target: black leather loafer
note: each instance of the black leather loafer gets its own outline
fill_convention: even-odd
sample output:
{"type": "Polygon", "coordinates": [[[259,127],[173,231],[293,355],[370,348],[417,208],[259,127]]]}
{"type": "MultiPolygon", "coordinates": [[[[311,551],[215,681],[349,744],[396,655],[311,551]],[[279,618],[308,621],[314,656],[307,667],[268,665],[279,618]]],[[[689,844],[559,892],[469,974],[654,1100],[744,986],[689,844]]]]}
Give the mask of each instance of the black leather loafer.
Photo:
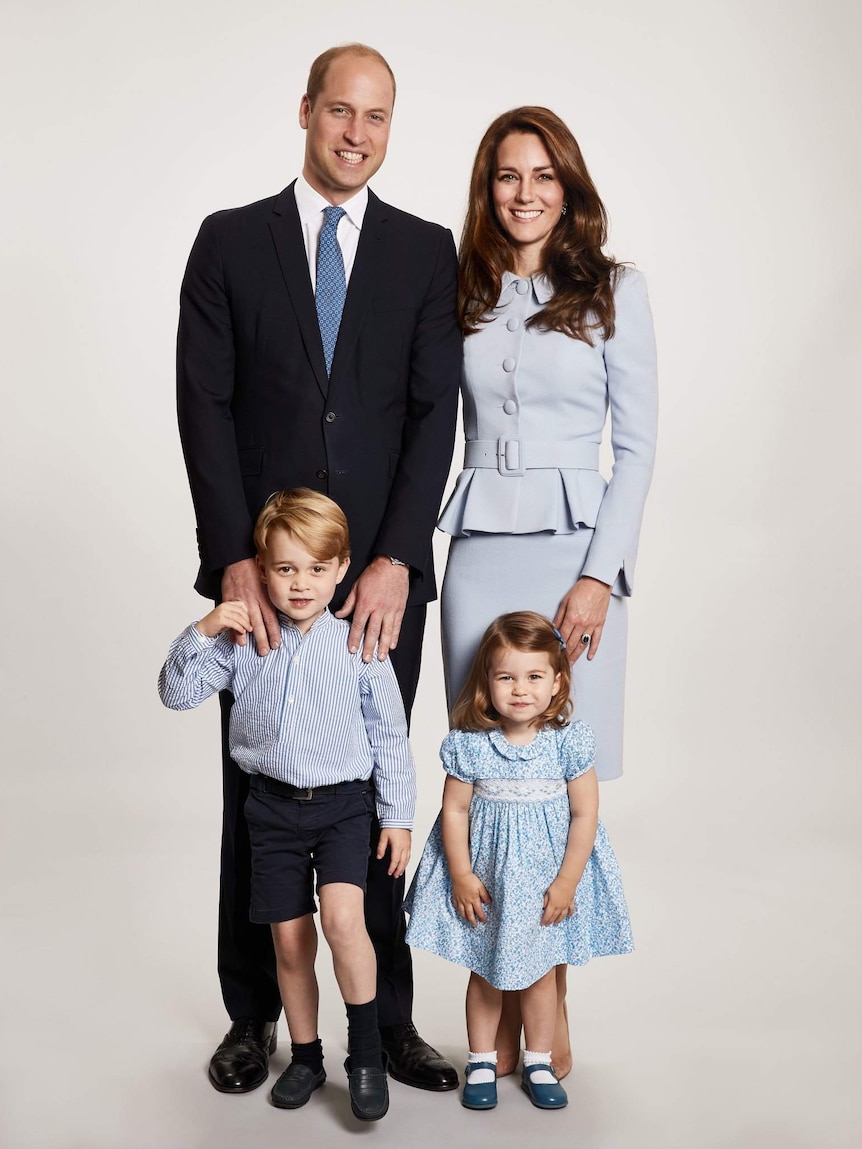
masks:
{"type": "Polygon", "coordinates": [[[275,1051],[277,1044],[276,1023],[250,1018],[236,1019],[210,1060],[208,1073],[211,1083],[218,1091],[228,1093],[246,1093],[260,1086],[267,1079],[270,1054],[275,1051]]]}
{"type": "Polygon", "coordinates": [[[295,1062],[291,1062],[272,1088],[271,1097],[273,1105],[287,1109],[299,1108],[307,1103],[313,1091],[321,1086],[326,1081],[326,1074],[323,1068],[317,1073],[307,1065],[295,1062]]]}
{"type": "Polygon", "coordinates": [[[344,1064],[348,1079],[350,1102],[353,1113],[359,1120],[371,1122],[381,1119],[387,1113],[389,1106],[388,1082],[385,1070],[368,1067],[351,1068],[351,1060],[348,1056],[344,1064]]]}
{"type": "Polygon", "coordinates": [[[433,1091],[447,1091],[457,1089],[459,1084],[458,1074],[454,1066],[440,1055],[438,1051],[425,1042],[410,1022],[381,1028],[381,1041],[389,1060],[388,1072],[396,1080],[406,1085],[433,1091]]]}

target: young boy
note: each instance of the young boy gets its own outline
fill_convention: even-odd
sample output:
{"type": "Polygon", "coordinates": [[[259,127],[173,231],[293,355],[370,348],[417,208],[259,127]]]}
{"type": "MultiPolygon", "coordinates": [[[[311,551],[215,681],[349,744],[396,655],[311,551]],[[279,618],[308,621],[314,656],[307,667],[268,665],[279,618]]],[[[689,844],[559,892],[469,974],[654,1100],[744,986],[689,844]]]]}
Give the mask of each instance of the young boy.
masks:
{"type": "Polygon", "coordinates": [[[303,488],[273,494],[258,517],[254,535],[260,574],[281,621],[281,645],[262,658],[252,642],[235,644],[232,636],[252,630],[243,601],[224,602],[174,640],[159,679],[159,695],[167,707],[186,710],[226,687],[236,696],[230,723],[230,755],[252,777],[245,812],[252,848],[251,920],[271,924],[276,952],[279,987],[292,1042],[292,1061],[271,1091],[275,1106],[299,1108],[326,1079],[317,1027],[318,988],[314,970],[317,936],[314,924],[313,872],[316,876],[322,928],[332,953],[335,974],[348,1013],[348,1057],[346,1062],[352,1111],[360,1120],[379,1120],[388,1110],[388,1089],[377,1021],[375,955],[364,923],[364,895],[374,800],[382,828],[377,857],[390,850],[390,875],[401,876],[409,860],[415,799],[415,773],[400,693],[390,660],[365,662],[347,650],[348,625],[326,609],[350,562],[348,527],[343,511],[326,496],[303,488]]]}

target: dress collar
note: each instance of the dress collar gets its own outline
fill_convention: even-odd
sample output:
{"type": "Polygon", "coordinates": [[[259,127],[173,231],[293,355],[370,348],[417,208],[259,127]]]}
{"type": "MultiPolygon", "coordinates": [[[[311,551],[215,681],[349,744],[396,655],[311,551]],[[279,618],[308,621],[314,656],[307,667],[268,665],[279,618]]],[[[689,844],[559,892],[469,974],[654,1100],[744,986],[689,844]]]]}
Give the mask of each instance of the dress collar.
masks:
{"type": "Polygon", "coordinates": [[[510,271],[505,271],[502,278],[502,282],[500,303],[508,303],[514,291],[514,284],[524,279],[531,284],[533,297],[540,306],[545,306],[553,296],[553,287],[545,274],[537,273],[530,277],[519,276],[510,271]]]}
{"type": "Polygon", "coordinates": [[[538,756],[548,736],[547,728],[540,729],[532,742],[526,745],[516,745],[509,742],[505,737],[501,729],[497,727],[492,729],[488,733],[489,739],[496,750],[504,757],[511,760],[529,760],[538,756]]]}

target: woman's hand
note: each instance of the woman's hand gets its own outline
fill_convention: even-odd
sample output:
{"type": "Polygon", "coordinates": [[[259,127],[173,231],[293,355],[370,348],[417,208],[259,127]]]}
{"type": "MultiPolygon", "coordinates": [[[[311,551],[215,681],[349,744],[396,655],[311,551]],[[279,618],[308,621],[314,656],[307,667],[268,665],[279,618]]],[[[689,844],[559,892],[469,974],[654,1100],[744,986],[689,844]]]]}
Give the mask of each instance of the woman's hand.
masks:
{"type": "Polygon", "coordinates": [[[540,924],[544,926],[556,924],[572,916],[575,912],[574,897],[576,887],[558,876],[550,885],[544,896],[543,903],[544,910],[540,924]]]}
{"type": "Polygon", "coordinates": [[[611,595],[611,585],[589,577],[581,577],[563,598],[554,617],[554,624],[559,630],[566,644],[569,658],[573,664],[586,650],[588,659],[592,660],[598,651],[611,595]],[[588,635],[588,641],[582,641],[588,635]]]}
{"type": "Polygon", "coordinates": [[[452,877],[452,902],[460,916],[471,926],[475,926],[477,921],[486,922],[488,918],[482,904],[489,905],[492,900],[486,888],[480,879],[474,873],[470,872],[458,877],[452,877]]]}

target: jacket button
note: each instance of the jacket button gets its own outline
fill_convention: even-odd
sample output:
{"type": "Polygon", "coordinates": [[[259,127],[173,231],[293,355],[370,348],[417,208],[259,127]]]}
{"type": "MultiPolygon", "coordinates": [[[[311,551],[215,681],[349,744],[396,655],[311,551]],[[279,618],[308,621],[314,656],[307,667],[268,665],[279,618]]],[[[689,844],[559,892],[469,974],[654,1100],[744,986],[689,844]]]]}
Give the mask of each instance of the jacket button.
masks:
{"type": "Polygon", "coordinates": [[[319,469],[315,472],[318,479],[323,479],[327,478],[329,472],[325,469],[319,469]]]}
{"type": "Polygon", "coordinates": [[[326,422],[331,423],[335,421],[337,417],[336,413],[331,411],[326,414],[325,418],[326,422]]]}
{"type": "Polygon", "coordinates": [[[506,414],[511,415],[515,414],[517,411],[517,403],[511,399],[507,399],[503,405],[503,410],[506,414]]]}
{"type": "Polygon", "coordinates": [[[518,329],[519,325],[519,320],[513,317],[507,320],[507,327],[509,331],[514,331],[518,329]]]}
{"type": "Polygon", "coordinates": [[[515,370],[516,363],[515,358],[508,357],[503,360],[502,365],[503,369],[507,372],[511,372],[515,370]]]}
{"type": "Polygon", "coordinates": [[[516,289],[517,293],[521,295],[526,294],[529,289],[528,281],[522,279],[516,281],[516,289]]]}

